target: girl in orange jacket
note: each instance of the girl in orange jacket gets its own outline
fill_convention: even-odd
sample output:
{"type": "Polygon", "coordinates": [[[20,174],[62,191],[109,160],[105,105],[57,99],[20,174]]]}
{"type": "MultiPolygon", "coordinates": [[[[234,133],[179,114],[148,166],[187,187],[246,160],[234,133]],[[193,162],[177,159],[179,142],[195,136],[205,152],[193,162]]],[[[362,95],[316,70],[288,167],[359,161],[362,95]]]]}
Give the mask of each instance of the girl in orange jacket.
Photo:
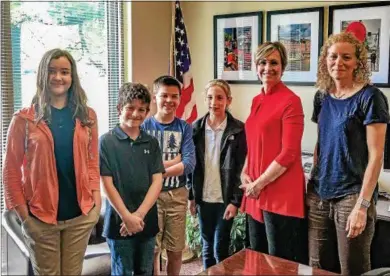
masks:
{"type": "Polygon", "coordinates": [[[45,53],[39,65],[37,77],[37,90],[30,107],[22,109],[14,114],[8,130],[7,144],[3,172],[6,208],[15,210],[22,223],[22,231],[29,252],[35,275],[80,275],[85,252],[91,232],[99,217],[101,202],[100,194],[97,120],[95,112],[86,105],[87,97],[80,84],[75,61],[68,52],[60,49],[54,49],[45,53]]]}

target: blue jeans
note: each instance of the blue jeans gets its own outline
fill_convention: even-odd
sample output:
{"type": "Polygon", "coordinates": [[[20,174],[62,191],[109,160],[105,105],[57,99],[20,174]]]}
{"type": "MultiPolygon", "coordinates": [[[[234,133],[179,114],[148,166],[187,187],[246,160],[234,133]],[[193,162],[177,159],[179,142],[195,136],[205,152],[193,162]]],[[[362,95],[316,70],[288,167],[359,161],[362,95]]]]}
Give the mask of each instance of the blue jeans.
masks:
{"type": "Polygon", "coordinates": [[[197,205],[202,242],[202,249],[203,265],[205,269],[222,261],[229,256],[230,234],[233,222],[233,219],[227,220],[222,219],[225,211],[225,205],[222,203],[212,203],[202,202],[201,204],[197,205]]]}
{"type": "Polygon", "coordinates": [[[153,275],[153,265],[155,242],[155,237],[147,239],[141,239],[136,237],[134,238],[121,240],[111,239],[107,239],[107,242],[110,249],[111,255],[111,275],[153,275]]]}

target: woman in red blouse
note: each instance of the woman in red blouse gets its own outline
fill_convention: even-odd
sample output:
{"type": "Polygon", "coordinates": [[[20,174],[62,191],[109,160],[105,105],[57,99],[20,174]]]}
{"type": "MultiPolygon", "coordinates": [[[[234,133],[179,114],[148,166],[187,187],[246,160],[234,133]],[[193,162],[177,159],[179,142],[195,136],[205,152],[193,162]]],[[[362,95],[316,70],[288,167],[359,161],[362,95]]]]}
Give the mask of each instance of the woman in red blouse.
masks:
{"type": "Polygon", "coordinates": [[[285,47],[280,42],[267,42],[259,46],[255,56],[257,73],[263,84],[261,91],[253,100],[250,114],[245,124],[248,150],[247,158],[241,176],[242,183],[241,187],[245,192],[241,207],[243,212],[247,213],[250,245],[253,250],[260,251],[264,248],[261,236],[261,229],[265,228],[268,244],[268,254],[303,263],[307,263],[307,248],[302,245],[307,245],[305,238],[304,203],[305,183],[303,170],[301,162],[301,142],[304,126],[304,117],[302,105],[299,97],[283,84],[281,77],[287,65],[287,56],[285,47]]]}

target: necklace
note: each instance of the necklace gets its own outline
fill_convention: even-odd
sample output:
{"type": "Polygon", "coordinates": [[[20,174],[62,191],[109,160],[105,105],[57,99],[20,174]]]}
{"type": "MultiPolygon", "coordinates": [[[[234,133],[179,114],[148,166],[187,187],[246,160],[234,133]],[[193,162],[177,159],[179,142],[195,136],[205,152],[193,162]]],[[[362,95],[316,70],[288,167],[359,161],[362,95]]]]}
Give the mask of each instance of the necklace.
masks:
{"type": "Polygon", "coordinates": [[[342,95],[337,96],[335,92],[333,93],[333,97],[337,99],[342,99],[344,97],[353,93],[355,93],[355,89],[356,85],[354,82],[351,87],[347,90],[348,91],[341,94],[342,95]]]}
{"type": "Polygon", "coordinates": [[[339,96],[336,96],[336,94],[333,94],[336,99],[340,99],[344,97],[346,94],[347,93],[344,93],[339,96]]]}

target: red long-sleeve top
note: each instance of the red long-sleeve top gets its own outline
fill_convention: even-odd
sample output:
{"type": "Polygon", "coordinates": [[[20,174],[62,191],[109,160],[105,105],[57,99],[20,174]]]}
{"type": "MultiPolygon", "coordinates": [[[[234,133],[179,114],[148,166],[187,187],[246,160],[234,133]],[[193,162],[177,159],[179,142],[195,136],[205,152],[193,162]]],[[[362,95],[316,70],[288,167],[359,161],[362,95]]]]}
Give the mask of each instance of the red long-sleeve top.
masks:
{"type": "Polygon", "coordinates": [[[252,103],[251,112],[245,124],[248,150],[247,161],[247,173],[253,181],[260,177],[274,160],[282,166],[288,169],[274,181],[268,184],[261,192],[258,198],[255,199],[244,196],[241,207],[242,211],[252,216],[253,219],[263,222],[262,211],[263,210],[283,215],[304,218],[304,201],[305,185],[304,174],[301,161],[301,142],[304,126],[304,114],[300,98],[281,82],[273,87],[269,93],[265,94],[263,88],[259,95],[254,98],[252,103]]]}

